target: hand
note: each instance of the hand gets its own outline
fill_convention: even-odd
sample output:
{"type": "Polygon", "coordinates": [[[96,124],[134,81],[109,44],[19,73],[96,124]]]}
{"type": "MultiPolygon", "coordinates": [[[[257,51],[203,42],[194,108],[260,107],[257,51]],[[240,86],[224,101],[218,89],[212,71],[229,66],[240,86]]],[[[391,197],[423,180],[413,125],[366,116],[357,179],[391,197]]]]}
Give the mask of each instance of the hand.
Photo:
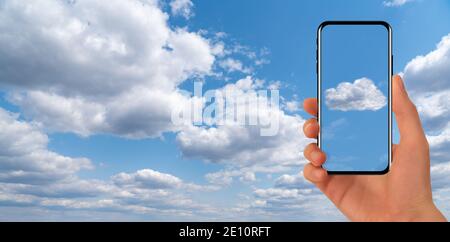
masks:
{"type": "MultiPolygon", "coordinates": [[[[385,175],[330,175],[321,167],[327,157],[318,147],[316,143],[309,144],[304,151],[304,156],[311,162],[304,166],[304,177],[317,186],[335,205],[347,218],[353,221],[446,221],[446,219],[436,207],[433,202],[430,178],[430,166],[429,147],[416,108],[409,98],[400,75],[393,78],[393,109],[400,134],[400,143],[392,146],[393,159],[390,171],[385,175]]],[[[319,125],[316,119],[312,118],[304,123],[303,131],[308,138],[317,138],[319,131],[319,125]]],[[[312,115],[317,116],[317,101],[314,97],[304,101],[304,110],[312,115]]]]}

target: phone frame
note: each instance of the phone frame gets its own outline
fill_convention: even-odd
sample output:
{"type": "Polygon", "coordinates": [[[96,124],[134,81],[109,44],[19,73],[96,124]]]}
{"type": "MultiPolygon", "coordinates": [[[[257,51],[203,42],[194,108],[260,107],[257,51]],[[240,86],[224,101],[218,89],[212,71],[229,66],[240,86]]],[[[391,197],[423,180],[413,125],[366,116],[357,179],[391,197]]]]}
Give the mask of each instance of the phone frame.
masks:
{"type": "Polygon", "coordinates": [[[388,32],[388,51],[387,55],[388,61],[388,163],[386,169],[379,171],[327,171],[328,174],[333,175],[382,175],[388,173],[390,169],[392,161],[392,87],[393,65],[392,42],[392,28],[387,22],[383,21],[325,21],[320,24],[317,30],[316,47],[316,70],[317,78],[318,122],[320,127],[320,131],[318,136],[317,143],[318,147],[321,148],[322,144],[321,132],[322,122],[321,89],[322,76],[321,74],[322,70],[321,66],[322,44],[322,38],[321,33],[325,26],[332,25],[380,25],[385,27],[388,32]]]}

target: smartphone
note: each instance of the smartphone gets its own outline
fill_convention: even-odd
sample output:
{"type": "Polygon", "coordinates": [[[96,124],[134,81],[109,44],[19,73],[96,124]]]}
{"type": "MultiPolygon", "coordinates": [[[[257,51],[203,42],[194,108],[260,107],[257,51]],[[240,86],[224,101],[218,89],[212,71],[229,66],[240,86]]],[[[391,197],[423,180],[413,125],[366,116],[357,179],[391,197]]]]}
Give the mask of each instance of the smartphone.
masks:
{"type": "Polygon", "coordinates": [[[392,30],[389,24],[383,21],[325,21],[318,27],[317,36],[317,72],[318,120],[320,127],[318,142],[318,147],[326,153],[327,159],[322,167],[330,174],[383,174],[388,173],[392,159],[392,95],[391,90],[392,74],[392,30]]]}

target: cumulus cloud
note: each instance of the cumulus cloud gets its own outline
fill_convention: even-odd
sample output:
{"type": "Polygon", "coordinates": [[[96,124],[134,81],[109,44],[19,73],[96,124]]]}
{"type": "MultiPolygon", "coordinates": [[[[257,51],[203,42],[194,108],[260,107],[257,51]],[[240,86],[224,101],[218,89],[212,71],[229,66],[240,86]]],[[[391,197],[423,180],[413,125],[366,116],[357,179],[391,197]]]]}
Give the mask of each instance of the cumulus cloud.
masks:
{"type": "Polygon", "coordinates": [[[145,170],[140,170],[135,173],[131,174],[125,173],[120,173],[116,175],[112,178],[115,184],[122,186],[132,185],[151,189],[170,188],[174,188],[179,187],[182,183],[181,179],[172,175],[158,172],[150,169],[143,169],[145,170]]]}
{"type": "Polygon", "coordinates": [[[24,116],[38,123],[49,131],[66,132],[72,132],[83,136],[87,136],[98,133],[107,133],[132,138],[140,138],[160,136],[163,132],[176,131],[181,128],[171,122],[171,112],[181,104],[188,105],[192,101],[178,91],[167,92],[156,89],[143,88],[139,89],[136,88],[126,93],[120,94],[114,99],[105,100],[101,102],[93,101],[80,97],[68,97],[53,93],[41,91],[29,91],[25,93],[15,93],[9,96],[9,100],[13,103],[20,106],[24,113],[24,116]]]}
{"type": "Polygon", "coordinates": [[[373,81],[365,77],[360,79],[355,80],[353,83],[345,82],[340,83],[336,88],[331,88],[326,90],[325,93],[326,104],[328,108],[332,110],[347,111],[366,111],[364,110],[374,111],[378,110],[384,107],[387,103],[387,99],[379,89],[374,85],[373,81]]]}
{"type": "Polygon", "coordinates": [[[193,4],[191,0],[172,0],[170,3],[171,11],[173,15],[178,15],[182,16],[187,19],[188,19],[193,16],[194,13],[193,13],[192,9],[194,5],[193,4]]]}
{"type": "Polygon", "coordinates": [[[433,50],[426,54],[417,56],[407,63],[402,73],[405,83],[410,95],[417,107],[430,146],[431,164],[431,174],[434,198],[439,207],[442,208],[444,213],[448,214],[449,207],[445,205],[448,201],[449,191],[444,186],[449,183],[449,167],[450,156],[448,151],[450,150],[450,84],[450,72],[448,67],[450,66],[450,34],[446,34],[439,42],[433,50]]]}
{"type": "Polygon", "coordinates": [[[252,183],[256,181],[257,181],[255,170],[254,170],[246,168],[240,170],[236,169],[226,169],[215,172],[207,173],[205,176],[205,178],[209,183],[220,186],[226,186],[231,185],[234,180],[234,178],[238,177],[240,182],[248,183],[252,183]]]}
{"type": "Polygon", "coordinates": [[[247,74],[251,73],[251,69],[248,68],[243,65],[241,61],[235,59],[229,58],[227,58],[219,62],[219,66],[229,72],[241,72],[247,74]]]}
{"type": "Polygon", "coordinates": [[[255,189],[254,194],[259,198],[269,198],[273,199],[282,198],[301,198],[301,196],[303,196],[312,192],[312,190],[289,189],[270,188],[268,189],[255,189]]]}
{"type": "Polygon", "coordinates": [[[189,77],[200,76],[211,74],[217,51],[211,42],[199,34],[182,29],[171,28],[167,23],[168,16],[159,8],[156,1],[141,2],[136,0],[128,1],[113,0],[109,2],[107,7],[100,2],[82,1],[73,2],[40,0],[31,2],[7,1],[2,4],[0,27],[0,58],[1,68],[0,75],[1,85],[13,90],[11,101],[22,108],[26,117],[40,123],[48,129],[53,131],[74,132],[84,136],[99,133],[110,133],[122,136],[138,138],[160,136],[163,132],[177,130],[170,123],[170,112],[176,104],[188,101],[179,94],[178,85],[189,77]],[[122,18],[125,13],[128,17],[122,18]]]}
{"type": "Polygon", "coordinates": [[[450,141],[449,137],[450,129],[450,72],[448,67],[450,66],[450,33],[440,40],[435,49],[424,55],[420,55],[412,59],[405,67],[402,73],[407,87],[411,94],[411,96],[418,109],[430,146],[432,162],[448,162],[450,158],[448,151],[450,148],[450,141]]]}
{"type": "Polygon", "coordinates": [[[73,158],[61,155],[47,149],[48,139],[47,135],[42,132],[34,125],[17,119],[19,115],[11,113],[0,108],[0,170],[0,182],[10,183],[31,184],[44,184],[66,179],[82,169],[91,169],[93,167],[89,159],[83,158],[73,158]]]}
{"type": "MultiPolygon", "coordinates": [[[[38,123],[48,131],[63,132],[71,132],[84,136],[106,133],[129,138],[159,137],[165,132],[173,132],[181,129],[171,123],[171,113],[176,107],[189,105],[190,99],[180,94],[179,85],[189,78],[201,78],[207,75],[216,75],[213,70],[215,61],[220,57],[224,70],[239,70],[248,73],[250,69],[243,66],[241,61],[227,57],[231,53],[236,54],[240,53],[254,59],[259,57],[247,47],[237,45],[230,50],[226,50],[222,35],[209,39],[203,36],[204,32],[192,32],[184,28],[171,27],[168,23],[168,15],[161,10],[157,1],[144,1],[134,0],[126,1],[114,0],[109,2],[107,7],[101,3],[89,1],[58,1],[41,0],[32,2],[8,1],[2,3],[0,27],[2,31],[0,37],[0,85],[9,89],[9,101],[19,106],[26,118],[38,123]],[[48,11],[40,11],[43,7],[48,11]]],[[[172,1],[171,5],[179,11],[193,5],[191,1],[172,1]]]]}
{"type": "Polygon", "coordinates": [[[312,188],[312,186],[310,182],[306,181],[304,177],[302,172],[299,174],[293,175],[285,174],[281,176],[275,180],[275,187],[280,188],[297,189],[312,188]]]}
{"type": "Polygon", "coordinates": [[[387,7],[397,7],[402,6],[407,3],[410,2],[414,1],[412,0],[386,0],[388,1],[383,1],[383,5],[387,7]]]}
{"type": "Polygon", "coordinates": [[[101,2],[83,1],[70,2],[41,0],[37,2],[6,1],[2,6],[2,21],[0,22],[2,30],[1,46],[3,68],[2,79],[10,84],[48,88],[68,93],[100,96],[111,93],[122,92],[138,84],[160,87],[173,88],[176,83],[182,81],[184,76],[193,72],[208,72],[214,59],[210,54],[208,42],[197,34],[180,29],[174,30],[167,25],[167,16],[151,1],[144,4],[140,1],[110,1],[106,9],[101,2]],[[125,51],[116,51],[110,45],[119,45],[125,51]],[[19,72],[15,63],[21,63],[22,67],[19,72]],[[21,36],[22,31],[26,31],[29,35],[21,36]],[[125,13],[129,18],[119,18],[125,13]],[[48,11],[40,11],[43,6],[48,11]],[[13,41],[20,38],[21,42],[13,41]]]}
{"type": "Polygon", "coordinates": [[[439,132],[446,128],[449,125],[448,122],[450,118],[450,106],[448,105],[450,102],[450,89],[442,89],[444,90],[432,93],[414,93],[412,96],[419,112],[421,116],[425,129],[431,133],[439,132]]]}
{"type": "Polygon", "coordinates": [[[213,184],[224,186],[230,185],[233,181],[233,178],[238,176],[242,176],[243,172],[239,170],[221,170],[221,171],[209,173],[206,174],[205,177],[207,181],[213,184]]]}
{"type": "Polygon", "coordinates": [[[312,189],[307,188],[305,189],[268,188],[266,189],[255,189],[253,193],[255,201],[243,208],[253,213],[260,214],[264,219],[274,220],[273,216],[283,216],[283,220],[306,221],[323,220],[325,217],[330,220],[344,220],[343,215],[338,212],[330,201],[325,198],[323,194],[316,192],[312,189]]]}
{"type": "MultiPolygon", "coordinates": [[[[171,26],[167,22],[169,15],[161,10],[156,1],[109,1],[107,5],[93,1],[60,1],[40,0],[32,2],[20,1],[3,1],[0,10],[0,84],[7,91],[8,100],[19,106],[27,122],[16,114],[0,109],[0,209],[3,219],[17,207],[29,207],[26,211],[47,216],[52,212],[63,211],[58,219],[66,218],[69,213],[75,218],[93,219],[92,215],[111,213],[114,220],[129,214],[143,214],[154,220],[175,219],[211,219],[230,214],[230,219],[247,218],[309,220],[316,218],[342,219],[328,200],[303,179],[301,174],[291,175],[305,162],[298,153],[309,141],[297,131],[305,119],[296,115],[288,115],[281,109],[265,106],[261,110],[264,116],[280,119],[278,135],[270,137],[260,137],[261,126],[245,126],[230,124],[219,126],[176,126],[171,123],[171,111],[176,107],[189,104],[193,100],[183,94],[179,87],[185,80],[215,74],[213,68],[218,66],[225,71],[250,73],[252,68],[235,56],[244,56],[258,65],[269,62],[246,47],[235,44],[231,48],[221,41],[225,34],[219,33],[212,39],[208,39],[203,31],[195,32],[171,26]],[[101,133],[106,133],[131,138],[159,137],[163,132],[177,132],[177,143],[184,157],[223,164],[225,168],[205,175],[208,185],[192,183],[172,174],[147,169],[119,173],[105,180],[83,179],[76,176],[80,170],[94,168],[89,159],[64,156],[48,149],[48,137],[43,131],[70,132],[85,136],[101,133]],[[235,180],[253,184],[261,178],[257,173],[284,174],[275,179],[273,188],[255,188],[247,204],[229,205],[233,208],[220,208],[195,201],[192,194],[216,191],[219,185],[229,185],[235,180]]],[[[448,70],[449,36],[445,36],[433,52],[410,61],[404,71],[407,87],[411,89],[424,122],[430,142],[433,158],[441,163],[432,166],[433,187],[445,198],[444,185],[448,176],[448,113],[448,70]],[[432,83],[423,82],[432,79],[432,83]]],[[[217,91],[232,89],[244,95],[259,88],[278,89],[281,83],[276,82],[266,87],[263,80],[247,77],[217,91]]],[[[349,108],[338,104],[336,109],[376,110],[384,106],[386,101],[382,94],[374,101],[367,102],[359,99],[372,98],[363,93],[347,96],[354,104],[349,108]]],[[[170,4],[172,14],[188,18],[193,16],[191,0],[173,0],[170,4]]],[[[294,112],[299,105],[287,102],[285,109],[294,112]]],[[[398,5],[407,1],[390,1],[398,5]]],[[[379,91],[371,81],[372,89],[379,91]]],[[[354,82],[351,89],[358,89],[354,82]]],[[[17,218],[19,211],[12,215],[17,218]]]]}
{"type": "MultiPolygon", "coordinates": [[[[27,211],[37,208],[44,210],[46,214],[57,214],[58,209],[69,213],[73,210],[79,211],[72,218],[81,218],[86,221],[93,219],[87,214],[82,216],[83,211],[99,212],[106,211],[113,212],[121,219],[126,219],[126,214],[130,212],[137,215],[160,216],[160,220],[174,219],[210,217],[218,211],[209,205],[200,203],[190,198],[193,193],[199,192],[216,191],[215,187],[200,185],[192,183],[185,183],[179,178],[170,174],[160,172],[149,169],[145,169],[130,173],[120,173],[112,176],[110,180],[86,180],[75,177],[71,177],[61,181],[45,184],[25,184],[0,182],[0,205],[27,207],[27,211]]],[[[17,214],[11,219],[14,220],[21,216],[17,214]]],[[[56,220],[60,220],[64,217],[55,217],[56,220]]],[[[106,214],[98,215],[102,217],[106,214]]]]}
{"type": "MultiPolygon", "coordinates": [[[[450,155],[448,151],[449,151],[450,147],[450,122],[448,122],[446,127],[441,130],[442,131],[435,133],[437,134],[427,134],[427,138],[430,146],[431,158],[433,162],[446,162],[450,161],[450,155]]],[[[430,133],[430,131],[427,132],[430,133]]]]}
{"type": "Polygon", "coordinates": [[[434,190],[434,191],[443,189],[447,188],[450,181],[450,161],[448,162],[440,163],[432,165],[431,168],[432,186],[434,190]]]}
{"type": "MultiPolygon", "coordinates": [[[[216,185],[191,183],[171,174],[148,169],[113,175],[109,180],[81,179],[77,175],[80,170],[94,168],[88,159],[67,157],[47,149],[48,138],[44,131],[69,132],[84,136],[105,133],[131,138],[143,138],[160,136],[165,132],[177,132],[177,142],[184,157],[224,164],[225,168],[205,176],[211,184],[230,184],[234,178],[246,183],[257,182],[258,173],[287,172],[298,168],[305,162],[299,154],[299,148],[309,142],[297,130],[305,120],[298,115],[288,115],[278,108],[263,106],[261,111],[265,119],[279,119],[279,133],[273,137],[260,137],[261,126],[243,126],[231,124],[213,127],[187,125],[180,128],[171,123],[171,112],[176,107],[187,105],[193,100],[183,94],[179,87],[184,81],[216,74],[213,69],[217,66],[226,71],[251,72],[252,68],[235,56],[243,56],[258,66],[268,63],[266,49],[261,50],[259,54],[242,45],[232,45],[230,50],[221,40],[225,34],[217,34],[215,38],[208,39],[203,31],[193,32],[186,28],[176,28],[168,24],[169,15],[161,10],[157,1],[121,0],[109,1],[107,5],[92,1],[60,1],[40,0],[32,2],[16,1],[3,1],[0,10],[0,86],[7,91],[8,100],[19,107],[25,120],[3,110],[0,113],[0,184],[0,205],[27,206],[32,210],[47,215],[59,210],[64,212],[59,219],[75,210],[76,218],[86,212],[85,219],[92,219],[92,214],[103,211],[124,214],[143,214],[155,219],[181,219],[218,218],[225,209],[194,201],[192,194],[218,190],[216,185]]],[[[283,176],[276,180],[277,189],[255,191],[256,200],[247,207],[234,208],[229,211],[236,217],[250,208],[249,212],[263,212],[273,217],[279,206],[285,212],[302,207],[308,210],[306,200],[298,206],[294,204],[305,198],[311,191],[297,187],[298,179],[283,176]]],[[[243,94],[264,87],[264,81],[249,76],[217,91],[232,89],[243,94]]],[[[170,5],[172,13],[187,18],[193,16],[191,1],[173,0],[170,5]]],[[[266,88],[277,89],[281,85],[277,81],[266,88]]],[[[1,213],[6,214],[7,210],[0,207],[1,213]]]]}
{"type": "Polygon", "coordinates": [[[295,100],[290,100],[292,101],[288,101],[285,103],[285,107],[286,111],[291,112],[296,112],[300,110],[302,104],[299,101],[295,100]]]}
{"type": "MultiPolygon", "coordinates": [[[[186,193],[216,191],[218,186],[192,183],[170,174],[148,169],[127,173],[119,173],[106,180],[81,179],[77,175],[80,170],[93,168],[91,162],[85,158],[71,158],[47,150],[48,138],[44,131],[75,133],[84,136],[105,133],[131,138],[143,138],[160,136],[165,132],[180,132],[177,139],[185,157],[196,157],[206,161],[232,163],[229,170],[224,168],[223,177],[238,177],[241,182],[256,182],[256,172],[274,172],[301,164],[297,150],[306,141],[296,132],[303,119],[298,116],[289,116],[277,108],[264,107],[265,119],[272,113],[282,119],[280,133],[273,141],[268,138],[258,142],[260,127],[236,126],[217,127],[175,126],[171,121],[172,110],[176,107],[188,105],[193,101],[178,88],[186,80],[215,74],[213,69],[215,65],[226,71],[250,72],[251,68],[243,66],[242,61],[228,55],[244,56],[259,66],[268,62],[247,47],[235,44],[230,51],[222,41],[223,33],[211,39],[205,38],[204,33],[168,26],[168,14],[161,11],[157,1],[110,1],[107,5],[90,1],[59,1],[41,0],[31,2],[9,1],[2,2],[0,24],[0,84],[7,92],[7,100],[19,107],[25,120],[19,120],[17,115],[1,110],[0,117],[2,129],[0,133],[0,203],[32,207],[46,212],[58,210],[99,211],[128,211],[155,216],[187,217],[215,213],[216,209],[192,200],[186,193]],[[204,132],[216,146],[209,150],[208,143],[194,144],[204,132]],[[225,144],[220,144],[224,136],[230,138],[225,144]],[[243,166],[250,167],[239,172],[241,159],[243,166]],[[235,155],[226,154],[237,150],[235,155]]],[[[263,80],[247,77],[223,88],[247,92],[263,87],[263,80]]],[[[171,1],[172,13],[188,17],[193,15],[191,1],[171,1]]],[[[263,49],[259,55],[268,55],[263,49]]]]}
{"type": "Polygon", "coordinates": [[[436,162],[447,162],[450,158],[447,153],[450,148],[450,141],[447,136],[450,132],[450,104],[450,72],[448,66],[450,66],[450,34],[443,37],[434,50],[424,55],[420,55],[411,60],[406,66],[403,71],[403,75],[407,88],[411,91],[411,95],[419,111],[430,144],[432,160],[436,162]]]}
{"type": "MultiPolygon", "coordinates": [[[[161,207],[161,213],[165,213],[168,206],[176,212],[178,208],[182,211],[191,209],[182,207],[189,204],[194,207],[196,203],[180,192],[169,192],[161,188],[151,194],[159,197],[153,200],[147,198],[152,192],[145,192],[139,188],[140,180],[135,180],[136,186],[121,186],[109,181],[80,179],[77,175],[79,171],[94,168],[90,160],[86,158],[74,158],[61,155],[51,151],[47,147],[49,138],[34,124],[19,120],[16,114],[0,109],[0,162],[0,206],[15,206],[46,209],[52,209],[56,207],[67,209],[119,209],[125,211],[134,211],[140,207],[152,206],[161,207]],[[179,199],[186,202],[178,204],[172,199],[179,199]],[[138,204],[139,200],[143,204],[138,204]]],[[[156,174],[155,183],[171,185],[177,183],[180,179],[171,175],[154,172],[156,174]]],[[[137,170],[136,174],[143,174],[145,184],[150,184],[151,179],[146,178],[145,173],[137,170]]],[[[202,186],[195,184],[187,184],[183,187],[195,189],[202,186]]],[[[21,214],[16,214],[11,220],[19,219],[21,214]]],[[[124,176],[119,174],[113,177],[124,176]]],[[[7,218],[2,216],[2,220],[7,218]]]]}
{"type": "Polygon", "coordinates": [[[298,173],[293,175],[285,174],[278,177],[274,182],[274,187],[268,188],[255,188],[251,198],[245,203],[236,209],[242,217],[249,213],[253,217],[257,217],[263,220],[273,220],[278,221],[280,217],[285,221],[323,221],[323,219],[336,221],[345,220],[342,214],[336,210],[333,204],[309,182],[305,180],[302,173],[298,173]]]}
{"type": "Polygon", "coordinates": [[[450,66],[450,33],[442,38],[440,42],[436,46],[435,50],[432,51],[425,55],[420,55],[408,62],[403,71],[403,76],[407,83],[409,90],[414,93],[417,92],[424,94],[431,92],[438,92],[450,88],[450,71],[448,67],[450,66]]]}
{"type": "MultiPolygon", "coordinates": [[[[261,136],[260,130],[265,124],[245,125],[239,125],[237,121],[225,123],[224,124],[211,127],[199,126],[191,126],[184,129],[177,134],[177,142],[181,150],[184,157],[194,159],[201,159],[210,162],[231,165],[229,169],[213,175],[208,176],[210,180],[224,180],[224,183],[228,183],[232,177],[239,176],[245,171],[254,172],[278,172],[300,166],[304,161],[300,157],[298,148],[308,143],[307,139],[299,133],[298,129],[305,120],[299,116],[293,116],[285,114],[279,107],[273,107],[269,105],[260,105],[257,112],[243,112],[244,108],[238,108],[247,119],[254,119],[256,115],[277,122],[278,130],[274,136],[261,136]]],[[[230,84],[216,92],[223,92],[233,90],[236,95],[244,96],[248,95],[262,84],[256,80],[249,78],[245,78],[234,84],[230,84]]],[[[251,103],[256,108],[257,104],[251,103]]],[[[242,103],[238,105],[243,105],[246,103],[242,103]]]]}
{"type": "MultiPolygon", "coordinates": [[[[438,135],[428,135],[427,138],[431,147],[435,148],[439,148],[443,146],[445,144],[449,142],[450,142],[450,126],[449,128],[448,126],[444,128],[442,132],[437,134],[438,135]]],[[[448,124],[449,126],[450,124],[450,123],[448,124]]]]}

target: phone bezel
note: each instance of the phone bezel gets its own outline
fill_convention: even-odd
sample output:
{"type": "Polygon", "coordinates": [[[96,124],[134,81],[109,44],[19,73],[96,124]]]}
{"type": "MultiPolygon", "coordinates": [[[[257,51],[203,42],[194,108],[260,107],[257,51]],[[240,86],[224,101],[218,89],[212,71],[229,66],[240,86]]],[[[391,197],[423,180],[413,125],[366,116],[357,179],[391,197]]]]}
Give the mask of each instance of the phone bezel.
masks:
{"type": "Polygon", "coordinates": [[[325,21],[320,24],[317,30],[316,47],[316,63],[317,85],[318,114],[318,120],[320,129],[317,141],[318,148],[322,148],[321,129],[322,125],[321,120],[322,111],[321,100],[321,70],[321,50],[322,38],[321,33],[325,26],[332,25],[380,25],[385,27],[388,32],[388,51],[387,55],[388,61],[388,127],[388,163],[386,169],[379,171],[330,171],[325,169],[329,175],[382,175],[388,173],[390,169],[392,161],[392,87],[393,65],[392,42],[392,28],[387,22],[383,21],[325,21]]]}

